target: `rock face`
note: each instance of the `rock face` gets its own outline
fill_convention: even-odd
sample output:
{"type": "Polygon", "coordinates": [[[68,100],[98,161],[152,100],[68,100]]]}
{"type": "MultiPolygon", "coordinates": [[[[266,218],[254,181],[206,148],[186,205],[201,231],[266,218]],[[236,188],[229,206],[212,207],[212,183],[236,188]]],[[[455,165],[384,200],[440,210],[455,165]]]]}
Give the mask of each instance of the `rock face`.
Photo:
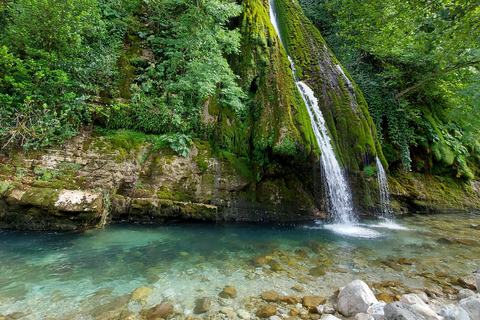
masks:
{"type": "Polygon", "coordinates": [[[373,304],[378,302],[375,296],[366,283],[360,280],[355,280],[348,284],[340,293],[338,297],[338,308],[339,312],[348,317],[356,315],[358,313],[366,313],[369,307],[373,304]]]}
{"type": "Polygon", "coordinates": [[[136,222],[162,222],[166,220],[306,220],[315,218],[316,212],[312,195],[295,175],[278,179],[267,179],[259,182],[254,179],[252,169],[247,161],[231,154],[227,156],[215,155],[207,142],[195,142],[188,157],[179,156],[169,148],[152,151],[153,145],[146,142],[130,143],[119,138],[95,137],[86,133],[74,138],[63,146],[40,152],[24,152],[18,156],[0,154],[0,228],[43,230],[67,230],[92,227],[117,220],[136,222]]]}

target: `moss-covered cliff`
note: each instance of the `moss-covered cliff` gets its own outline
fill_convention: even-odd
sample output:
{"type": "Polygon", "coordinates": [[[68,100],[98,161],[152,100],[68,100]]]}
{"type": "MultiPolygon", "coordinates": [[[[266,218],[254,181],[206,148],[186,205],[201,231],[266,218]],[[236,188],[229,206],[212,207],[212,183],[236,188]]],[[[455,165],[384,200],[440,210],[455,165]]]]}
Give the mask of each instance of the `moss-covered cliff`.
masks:
{"type": "Polygon", "coordinates": [[[326,121],[337,153],[337,157],[347,169],[355,171],[362,169],[373,162],[376,156],[380,158],[384,166],[388,167],[383,155],[377,136],[374,124],[369,114],[364,97],[351,78],[339,63],[327,46],[319,32],[304,15],[297,1],[275,0],[275,11],[277,15],[282,39],[288,53],[292,58],[296,67],[297,78],[310,86],[314,92],[326,121]]]}

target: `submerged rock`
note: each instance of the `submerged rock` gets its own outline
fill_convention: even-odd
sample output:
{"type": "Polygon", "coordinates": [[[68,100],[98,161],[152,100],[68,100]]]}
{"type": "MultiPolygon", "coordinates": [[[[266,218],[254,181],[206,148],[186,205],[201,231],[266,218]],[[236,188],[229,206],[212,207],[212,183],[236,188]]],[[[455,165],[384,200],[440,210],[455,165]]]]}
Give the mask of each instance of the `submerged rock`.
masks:
{"type": "Polygon", "coordinates": [[[261,298],[266,301],[270,302],[277,301],[279,298],[279,293],[274,290],[270,290],[270,291],[263,292],[261,295],[261,298]]]}
{"type": "Polygon", "coordinates": [[[317,307],[320,305],[325,303],[326,301],[327,300],[323,297],[319,296],[304,296],[302,302],[303,306],[307,307],[310,311],[318,311],[317,307]]]}
{"type": "Polygon", "coordinates": [[[213,302],[212,298],[204,297],[202,298],[200,298],[195,301],[195,307],[193,312],[196,314],[201,314],[210,311],[211,306],[213,302]]]}
{"type": "Polygon", "coordinates": [[[352,316],[358,313],[366,313],[369,307],[373,304],[378,302],[375,296],[366,283],[360,280],[355,280],[348,284],[340,293],[338,297],[338,308],[339,312],[348,317],[352,316]]]}
{"type": "Polygon", "coordinates": [[[220,297],[225,298],[234,298],[237,296],[237,292],[234,286],[228,286],[223,289],[223,290],[219,295],[220,297]]]}
{"type": "Polygon", "coordinates": [[[275,306],[270,304],[267,304],[262,306],[257,310],[256,314],[258,317],[265,318],[272,316],[276,314],[276,308],[275,306]]]}
{"type": "Polygon", "coordinates": [[[144,315],[147,320],[156,320],[160,318],[166,318],[173,313],[174,308],[172,304],[168,303],[161,303],[154,307],[149,309],[144,312],[144,315]]]}

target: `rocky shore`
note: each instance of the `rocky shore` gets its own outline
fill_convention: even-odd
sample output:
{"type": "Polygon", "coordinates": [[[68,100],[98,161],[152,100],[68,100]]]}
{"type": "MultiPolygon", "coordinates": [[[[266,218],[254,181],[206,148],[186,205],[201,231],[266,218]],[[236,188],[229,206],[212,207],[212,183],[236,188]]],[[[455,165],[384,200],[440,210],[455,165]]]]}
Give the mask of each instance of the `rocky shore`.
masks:
{"type": "MultiPolygon", "coordinates": [[[[361,280],[354,280],[328,297],[307,295],[303,286],[299,285],[293,288],[297,293],[296,295],[286,295],[274,290],[262,292],[259,296],[244,298],[241,305],[231,303],[237,296],[237,291],[234,286],[227,286],[215,297],[200,297],[195,300],[195,305],[193,310],[185,312],[176,307],[182,303],[164,294],[162,302],[153,307],[143,309],[150,297],[154,295],[155,288],[148,286],[139,287],[129,294],[92,310],[91,319],[100,320],[146,320],[169,319],[185,320],[208,319],[236,319],[251,320],[255,319],[284,320],[310,319],[339,320],[475,320],[480,319],[480,294],[468,289],[463,289],[458,292],[457,299],[453,300],[445,299],[441,293],[428,290],[419,290],[406,294],[396,296],[394,301],[386,294],[375,294],[366,283],[361,280]],[[133,311],[128,307],[137,306],[138,312],[133,311]]],[[[21,312],[16,312],[8,315],[0,315],[0,320],[11,320],[20,319],[26,315],[21,312]]],[[[480,273],[473,273],[476,280],[476,286],[480,287],[480,273]]],[[[78,315],[61,319],[86,319],[78,315]]]]}

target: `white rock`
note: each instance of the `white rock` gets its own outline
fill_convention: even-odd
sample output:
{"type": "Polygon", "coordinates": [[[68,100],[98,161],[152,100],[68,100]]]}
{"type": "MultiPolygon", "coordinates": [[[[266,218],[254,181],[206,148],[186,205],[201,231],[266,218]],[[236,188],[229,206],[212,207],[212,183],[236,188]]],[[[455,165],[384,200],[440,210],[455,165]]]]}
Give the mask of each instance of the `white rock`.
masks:
{"type": "Polygon", "coordinates": [[[324,315],[320,318],[323,320],[342,320],[337,317],[330,314],[326,314],[328,315],[324,315]]]}
{"type": "Polygon", "coordinates": [[[408,305],[416,305],[414,304],[426,305],[426,304],[418,295],[414,294],[406,294],[401,296],[400,302],[401,302],[408,305]]]}
{"type": "Polygon", "coordinates": [[[380,301],[377,303],[373,304],[367,309],[367,313],[371,315],[376,320],[384,320],[385,318],[384,308],[386,304],[384,301],[380,301]]]}
{"type": "Polygon", "coordinates": [[[414,304],[410,306],[412,309],[429,320],[441,320],[442,318],[435,313],[429,306],[424,304],[425,305],[418,304],[414,304]]]}
{"type": "Polygon", "coordinates": [[[453,305],[449,305],[447,306],[443,306],[438,312],[439,315],[444,317],[445,320],[471,320],[471,319],[468,313],[462,308],[453,305]]]}
{"type": "Polygon", "coordinates": [[[369,307],[373,304],[378,302],[378,301],[366,283],[360,280],[354,280],[346,286],[340,293],[338,297],[338,310],[344,315],[348,317],[352,316],[358,313],[366,313],[369,307]]]}
{"type": "Polygon", "coordinates": [[[458,296],[459,300],[461,300],[472,296],[476,294],[471,290],[467,289],[463,289],[459,291],[458,296]]]}
{"type": "Polygon", "coordinates": [[[333,314],[335,313],[335,309],[333,307],[326,305],[319,305],[317,308],[319,314],[333,314]]]}
{"type": "Polygon", "coordinates": [[[236,310],[237,315],[242,319],[247,320],[251,319],[251,315],[246,310],[242,309],[237,309],[239,310],[236,310]]]}
{"type": "Polygon", "coordinates": [[[472,320],[475,320],[480,319],[480,294],[476,294],[476,295],[466,298],[460,301],[459,306],[461,308],[462,308],[467,311],[467,312],[472,320]]]}
{"type": "Polygon", "coordinates": [[[272,316],[268,319],[271,320],[282,320],[279,316],[273,315],[275,316],[272,316]]]}
{"type": "Polygon", "coordinates": [[[354,319],[357,320],[376,320],[369,314],[364,313],[360,313],[356,315],[354,319]]]}

